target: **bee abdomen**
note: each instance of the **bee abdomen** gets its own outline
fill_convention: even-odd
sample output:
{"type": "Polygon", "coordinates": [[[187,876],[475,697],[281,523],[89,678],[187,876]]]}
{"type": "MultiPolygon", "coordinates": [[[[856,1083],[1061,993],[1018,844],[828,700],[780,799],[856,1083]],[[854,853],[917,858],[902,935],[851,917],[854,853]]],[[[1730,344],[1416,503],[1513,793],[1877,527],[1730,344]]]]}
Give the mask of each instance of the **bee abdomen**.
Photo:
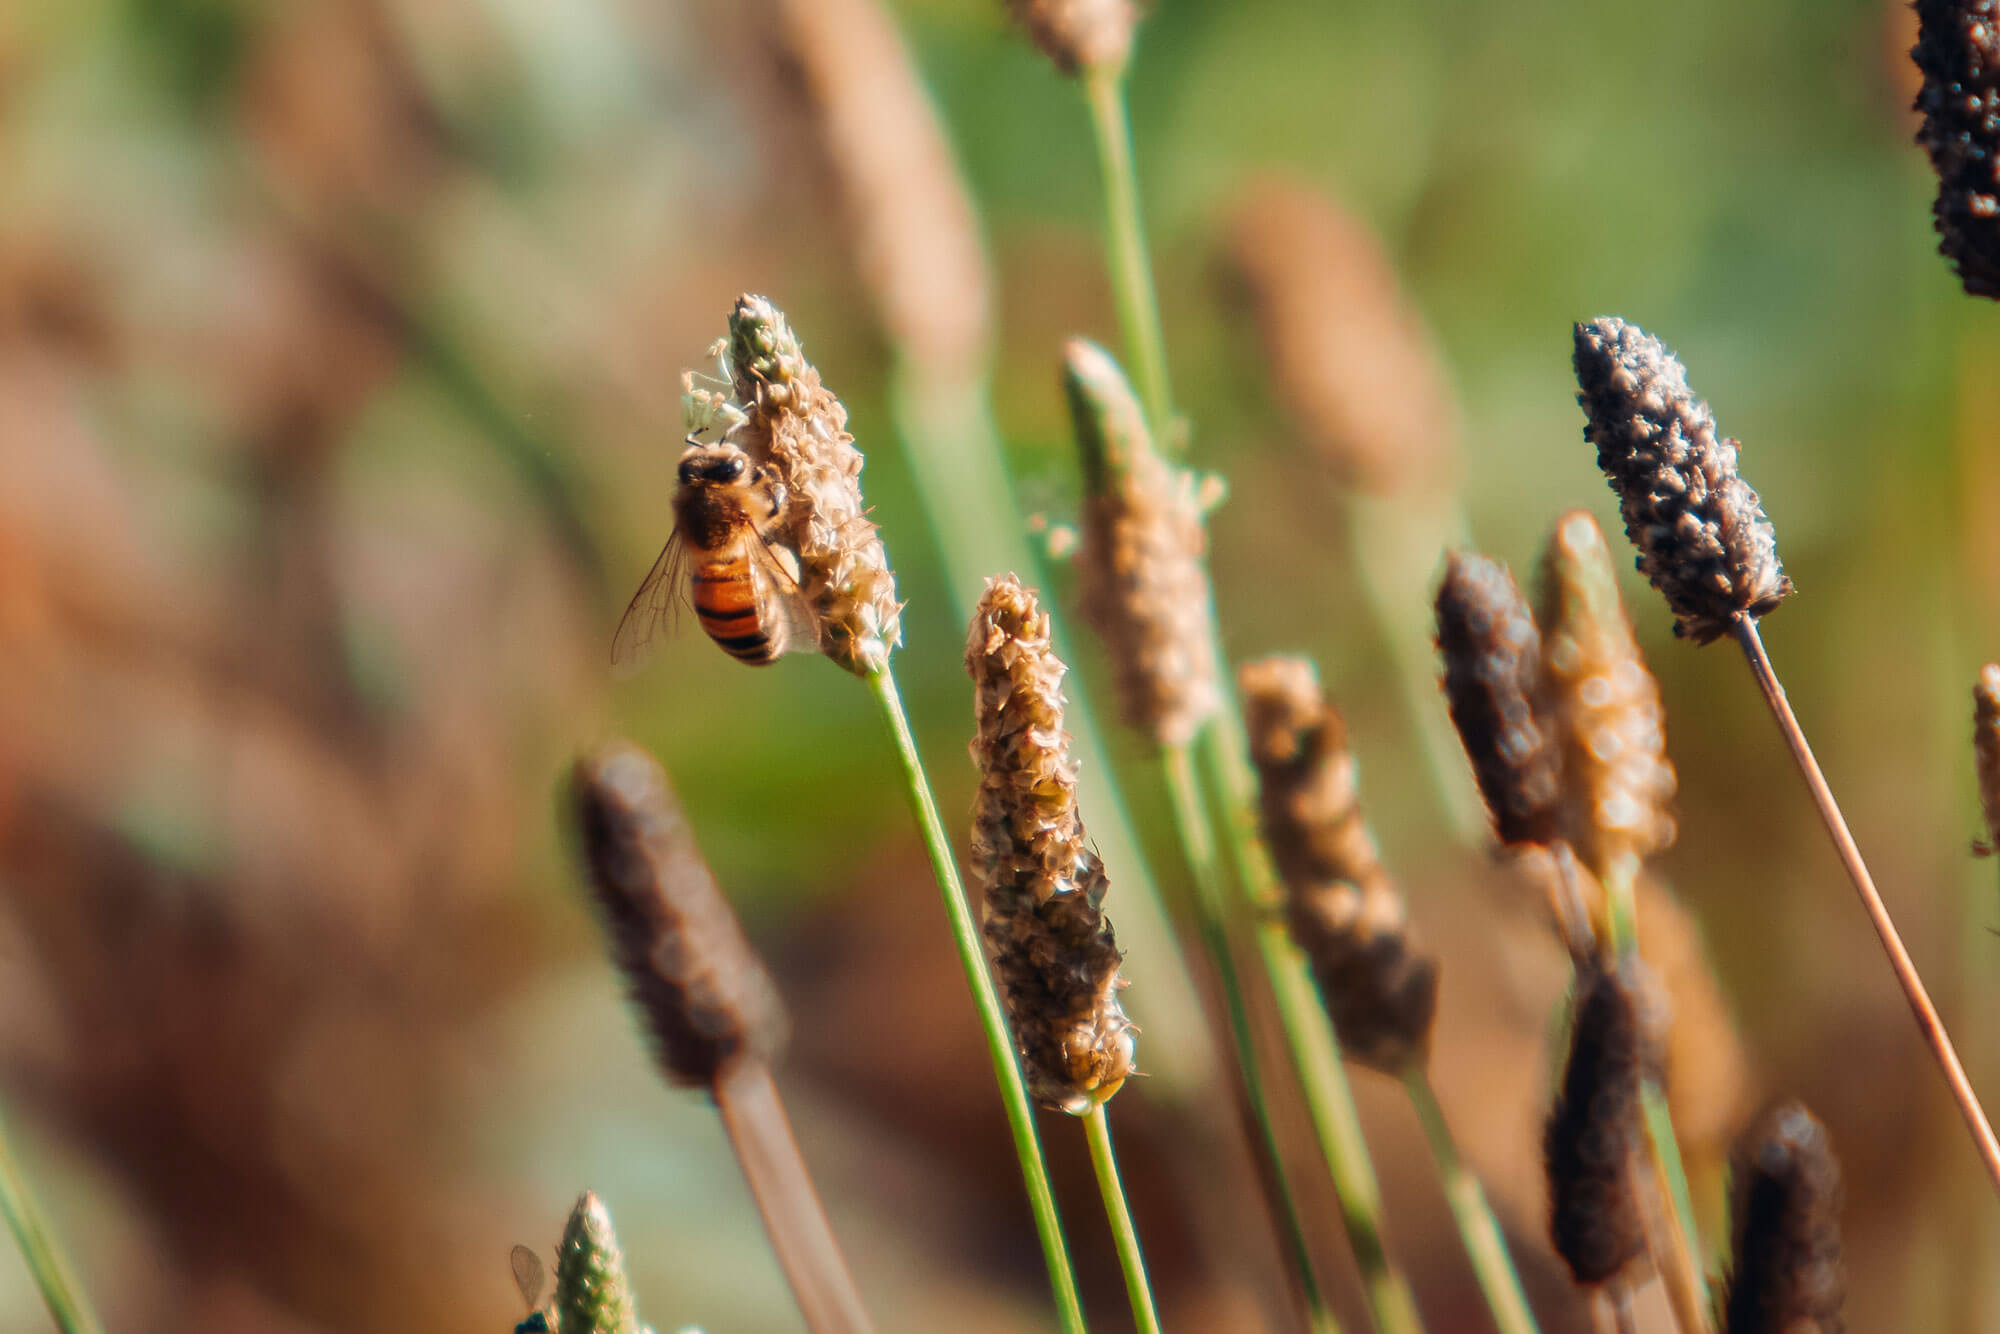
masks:
{"type": "Polygon", "coordinates": [[[691,599],[701,627],[726,653],[748,664],[761,665],[775,661],[786,649],[783,619],[763,616],[754,570],[748,561],[734,561],[696,570],[691,583],[691,599]]]}

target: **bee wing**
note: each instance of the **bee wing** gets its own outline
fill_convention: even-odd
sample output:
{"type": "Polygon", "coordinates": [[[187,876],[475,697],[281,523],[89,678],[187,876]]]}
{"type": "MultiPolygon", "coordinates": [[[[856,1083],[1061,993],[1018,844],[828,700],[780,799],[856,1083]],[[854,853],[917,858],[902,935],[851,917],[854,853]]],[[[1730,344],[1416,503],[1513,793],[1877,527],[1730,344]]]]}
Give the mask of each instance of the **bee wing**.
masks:
{"type": "Polygon", "coordinates": [[[681,577],[686,550],[677,529],[666,541],[659,556],[629,603],[614,636],[611,656],[616,676],[628,676],[637,672],[649,658],[656,640],[671,631],[686,583],[681,577]]]}
{"type": "Polygon", "coordinates": [[[796,556],[790,549],[759,533],[751,556],[763,573],[786,619],[790,644],[797,646],[820,646],[819,618],[801,587],[796,556]]]}
{"type": "Polygon", "coordinates": [[[536,1252],[527,1246],[518,1244],[512,1247],[510,1254],[510,1266],[517,1289],[531,1312],[539,1306],[544,1284],[544,1268],[536,1252]]]}

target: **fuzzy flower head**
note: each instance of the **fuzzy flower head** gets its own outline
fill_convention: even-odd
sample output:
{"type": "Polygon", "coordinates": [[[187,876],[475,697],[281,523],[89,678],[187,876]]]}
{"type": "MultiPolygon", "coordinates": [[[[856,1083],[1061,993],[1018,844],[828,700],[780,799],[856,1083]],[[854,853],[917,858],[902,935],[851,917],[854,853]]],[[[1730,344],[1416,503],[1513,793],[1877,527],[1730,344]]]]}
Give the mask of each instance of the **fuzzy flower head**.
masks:
{"type": "Polygon", "coordinates": [[[613,741],[580,760],[574,774],[575,817],[612,958],[624,977],[635,1009],[649,1031],[664,1075],[675,1084],[711,1085],[729,1063],[740,1058],[768,1060],[783,1046],[788,1022],[775,986],[703,859],[663,769],[646,751],[629,742],[613,741]]]}
{"type": "Polygon", "coordinates": [[[1916,0],[1920,38],[1911,53],[1923,78],[1915,107],[1923,117],[1917,140],[1928,154],[1940,181],[1932,212],[1942,254],[1952,262],[1966,293],[2000,300],[2000,0],[1916,0]]]}
{"type": "Polygon", "coordinates": [[[1064,74],[1073,76],[1092,69],[1122,69],[1128,58],[1139,11],[1132,0],[1007,0],[1012,15],[1039,48],[1064,74]]]}
{"type": "Polygon", "coordinates": [[[1083,614],[1102,637],[1114,667],[1126,722],[1164,745],[1185,745],[1221,704],[1209,625],[1210,588],[1204,562],[1206,540],[1198,482],[1192,473],[1165,462],[1154,446],[1141,406],[1115,361],[1096,344],[1073,338],[1066,347],[1064,380],[1080,449],[1086,489],[1077,566],[1083,614]]]}
{"type": "Polygon", "coordinates": [[[1839,1214],[1842,1202],[1841,1174],[1824,1126],[1798,1103],[1779,1106],[1739,1147],[1731,1173],[1733,1189],[1734,1258],[1724,1307],[1728,1334],[1842,1334],[1844,1290],[1839,1214]]]}
{"type": "Polygon", "coordinates": [[[1644,1214],[1632,1180],[1631,1167],[1645,1140],[1640,1094],[1644,1080],[1657,1073],[1655,1000],[1649,993],[1652,982],[1635,959],[1612,970],[1591,971],[1581,976],[1570,1050],[1560,1090],[1545,1129],[1544,1150],[1550,1206],[1551,1240],[1579,1285],[1598,1285],[1623,1275],[1645,1252],[1644,1214]]]}
{"type": "Polygon", "coordinates": [[[1757,496],[1738,473],[1738,442],[1719,436],[1709,405],[1692,395],[1683,365],[1657,338],[1618,318],[1605,317],[1575,326],[1574,364],[1586,417],[1585,438],[1596,446],[1599,462],[1619,500],[1628,536],[1639,552],[1638,567],[1664,596],[1677,617],[1675,633],[1706,644],[1726,633],[1735,616],[1762,617],[1793,592],[1776,553],[1774,532],[1757,496]]]}
{"type": "Polygon", "coordinates": [[[965,663],[974,682],[977,731],[969,749],[981,775],[973,811],[973,850],[985,904],[985,931],[1031,1094],[1044,1106],[1081,1115],[1110,1098],[1133,1069],[1135,1031],[1118,1004],[1120,952],[1101,905],[1109,885],[1102,864],[1090,847],[1076,803],[1076,767],[1069,754],[1062,685],[1067,669],[1049,646],[1049,620],[1032,593],[1011,575],[990,580],[970,625],[965,663]]]}
{"type": "Polygon", "coordinates": [[[1974,746],[1979,795],[1987,836],[1986,848],[1990,850],[2000,845],[2000,663],[1989,663],[1982,668],[1974,688],[1975,717],[1974,746]]]}
{"type": "Polygon", "coordinates": [[[886,668],[890,652],[900,641],[900,605],[885,549],[863,499],[859,479],[864,459],[846,428],[846,410],[807,360],[781,312],[763,296],[741,296],[730,316],[727,358],[742,422],[729,436],[756,463],[774,464],[786,498],[778,537],[799,561],[799,590],[817,618],[821,651],[850,671],[863,676],[886,668]]]}
{"type": "Polygon", "coordinates": [[[558,1255],[554,1303],[561,1334],[652,1334],[639,1321],[611,1218],[598,1196],[587,1190],[579,1199],[565,1228],[558,1255]]]}
{"type": "Polygon", "coordinates": [[[1403,897],[1383,866],[1358,802],[1356,768],[1341,715],[1324,697],[1310,661],[1277,657],[1246,664],[1238,671],[1251,756],[1258,771],[1263,831],[1283,881],[1288,922],[1295,942],[1308,959],[1343,1051],[1352,1059],[1393,1076],[1423,1064],[1428,1054],[1437,1001],[1438,969],[1435,958],[1413,950],[1403,897]]]}
{"type": "Polygon", "coordinates": [[[1669,804],[1676,790],[1676,775],[1664,754],[1664,712],[1657,683],[1644,663],[1617,590],[1613,564],[1600,527],[1586,511],[1573,511],[1558,520],[1544,555],[1541,616],[1545,693],[1562,751],[1561,826],[1584,863],[1602,880],[1671,845],[1676,831],[1669,804]]]}
{"type": "Polygon", "coordinates": [[[1502,563],[1473,553],[1451,552],[1435,602],[1437,641],[1444,667],[1443,685],[1452,718],[1468,755],[1501,842],[1509,847],[1546,844],[1557,835],[1560,757],[1557,738],[1541,700],[1541,642],[1534,616],[1511,574],[1502,563]]]}

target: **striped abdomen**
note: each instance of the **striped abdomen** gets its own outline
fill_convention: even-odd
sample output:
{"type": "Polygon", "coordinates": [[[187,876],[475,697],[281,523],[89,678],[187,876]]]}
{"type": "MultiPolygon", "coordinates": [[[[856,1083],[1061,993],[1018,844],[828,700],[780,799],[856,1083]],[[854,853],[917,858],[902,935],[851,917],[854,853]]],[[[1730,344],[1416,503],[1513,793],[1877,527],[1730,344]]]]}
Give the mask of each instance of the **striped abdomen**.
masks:
{"type": "Polygon", "coordinates": [[[761,665],[775,661],[787,648],[788,626],[768,586],[769,575],[753,561],[748,543],[739,539],[711,552],[696,552],[691,579],[691,601],[702,628],[726,653],[748,664],[761,665]]]}

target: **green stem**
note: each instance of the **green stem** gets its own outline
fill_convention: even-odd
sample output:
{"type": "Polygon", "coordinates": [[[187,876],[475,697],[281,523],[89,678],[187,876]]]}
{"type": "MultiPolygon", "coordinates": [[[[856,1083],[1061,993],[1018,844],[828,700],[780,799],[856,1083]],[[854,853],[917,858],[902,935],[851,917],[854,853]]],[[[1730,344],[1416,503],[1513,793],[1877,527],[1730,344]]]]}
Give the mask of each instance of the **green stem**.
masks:
{"type": "Polygon", "coordinates": [[[1099,156],[1105,200],[1105,236],[1108,266],[1127,354],[1156,442],[1171,454],[1179,451],[1180,434],[1175,427],[1161,321],[1140,210],[1131,134],[1124,94],[1124,68],[1097,67],[1084,72],[1083,82],[1099,156]]]}
{"type": "Polygon", "coordinates": [[[44,1214],[26,1182],[5,1131],[0,1124],[0,1208],[46,1304],[59,1329],[66,1334],[102,1334],[102,1329],[83,1291],[63,1257],[44,1214]]]}
{"type": "Polygon", "coordinates": [[[1392,1263],[1382,1239],[1381,1196],[1334,1034],[1303,955],[1298,951],[1277,911],[1281,897],[1277,877],[1257,830],[1255,775],[1250,768],[1233,694],[1199,739],[1198,760],[1227,812],[1222,825],[1238,880],[1257,918],[1256,938],[1315,1132],[1340,1202],[1343,1222],[1364,1281],[1379,1334],[1412,1334],[1423,1329],[1408,1282],[1392,1263]]]}
{"type": "Polygon", "coordinates": [[[1451,1132],[1426,1070],[1415,1066],[1405,1074],[1404,1081],[1413,1106],[1424,1131],[1464,1245],[1500,1334],[1538,1334],[1538,1328],[1505,1243],[1504,1235],[1477,1178],[1460,1160],[1451,1132]]]}
{"type": "Polygon", "coordinates": [[[1162,747],[1161,758],[1167,790],[1194,888],[1198,930],[1224,1000],[1238,1068],[1238,1084],[1248,1120],[1254,1124],[1265,1193],[1288,1247],[1314,1331],[1337,1334],[1338,1325],[1317,1282],[1302,1222],[1289,1185],[1282,1152],[1270,1115],[1243,987],[1228,940],[1222,882],[1211,821],[1203,805],[1188,748],[1182,744],[1162,747]]]}
{"type": "Polygon", "coordinates": [[[894,736],[907,796],[920,829],[947,912],[959,958],[979,1012],[1045,1258],[1064,1334],[1083,1334],[1085,1324],[1075,1280],[1033,1118],[1033,1111],[1017,1060],[1012,1036],[986,963],[982,942],[965,896],[952,847],[945,831],[891,671],[887,667],[866,677],[894,736]]]}
{"type": "MultiPolygon", "coordinates": [[[[1658,1079],[1649,1075],[1641,1083],[1641,1104],[1648,1137],[1651,1170],[1668,1217],[1670,1255],[1654,1257],[1679,1322],[1686,1334],[1706,1331],[1711,1306],[1689,1185],[1666,1098],[1658,1079]]],[[[1637,859],[1627,856],[1606,868],[1602,881],[1607,900],[1607,915],[1612,948],[1621,964],[1638,956],[1636,901],[1637,859]]]]}
{"type": "Polygon", "coordinates": [[[1257,927],[1258,945],[1272,984],[1281,1022],[1291,1048],[1312,1124],[1339,1200],[1343,1222],[1363,1280],[1371,1312],[1380,1334],[1416,1334],[1422,1327],[1410,1286],[1389,1257],[1381,1234],[1382,1199],[1333,1032],[1305,962],[1280,922],[1266,922],[1257,927]]]}
{"type": "Polygon", "coordinates": [[[1096,1103],[1083,1119],[1091,1160],[1106,1209],[1138,1334],[1159,1334],[1159,1324],[1141,1250],[1120,1177],[1112,1145],[1105,1103],[1096,1103]]]}

